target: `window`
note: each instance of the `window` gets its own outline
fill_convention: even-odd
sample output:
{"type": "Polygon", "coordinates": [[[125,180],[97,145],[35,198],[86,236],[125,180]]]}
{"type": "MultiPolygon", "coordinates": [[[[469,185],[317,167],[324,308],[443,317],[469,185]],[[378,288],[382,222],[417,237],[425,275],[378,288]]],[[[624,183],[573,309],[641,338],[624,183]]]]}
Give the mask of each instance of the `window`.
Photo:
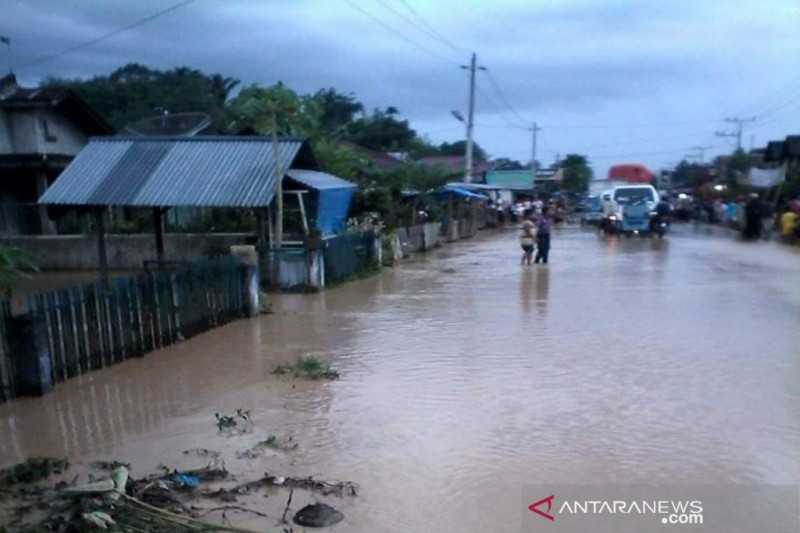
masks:
{"type": "Polygon", "coordinates": [[[44,135],[44,141],[52,143],[57,142],[57,137],[50,132],[48,122],[46,119],[41,121],[42,126],[42,130],[44,135]]]}

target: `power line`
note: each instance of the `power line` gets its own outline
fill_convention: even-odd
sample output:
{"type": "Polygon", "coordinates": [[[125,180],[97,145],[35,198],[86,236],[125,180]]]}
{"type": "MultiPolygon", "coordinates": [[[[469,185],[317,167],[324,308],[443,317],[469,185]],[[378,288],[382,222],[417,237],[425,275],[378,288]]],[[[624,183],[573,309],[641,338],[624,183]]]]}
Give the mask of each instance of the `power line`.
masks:
{"type": "MultiPolygon", "coordinates": [[[[422,26],[411,18],[393,7],[385,0],[378,0],[376,1],[386,9],[418,31],[427,37],[441,43],[442,39],[437,34],[422,26]]],[[[456,52],[461,53],[461,51],[456,48],[456,52]]],[[[446,46],[451,46],[446,42],[445,42],[446,46]]]]}
{"type": "Polygon", "coordinates": [[[491,85],[507,109],[519,120],[521,124],[529,124],[530,122],[525,120],[513,107],[508,100],[493,75],[491,70],[487,70],[487,75],[491,85]]]}
{"type": "Polygon", "coordinates": [[[134,22],[93,39],[65,49],[60,52],[48,55],[41,56],[30,61],[20,66],[21,69],[37,65],[54,60],[63,56],[99,43],[122,33],[143,25],[171,12],[186,6],[197,0],[184,0],[180,2],[134,22]]]}
{"type": "Polygon", "coordinates": [[[457,62],[442,55],[421,44],[415,40],[409,37],[399,30],[381,20],[381,19],[350,0],[344,0],[351,8],[359,12],[369,18],[382,27],[410,44],[432,56],[451,64],[458,64],[457,62]]]}
{"type": "Polygon", "coordinates": [[[415,9],[405,0],[399,0],[409,13],[419,21],[424,26],[429,30],[432,35],[435,35],[438,40],[455,51],[461,53],[467,52],[468,50],[455,44],[438,31],[423,17],[419,13],[416,9],[415,9]]]}

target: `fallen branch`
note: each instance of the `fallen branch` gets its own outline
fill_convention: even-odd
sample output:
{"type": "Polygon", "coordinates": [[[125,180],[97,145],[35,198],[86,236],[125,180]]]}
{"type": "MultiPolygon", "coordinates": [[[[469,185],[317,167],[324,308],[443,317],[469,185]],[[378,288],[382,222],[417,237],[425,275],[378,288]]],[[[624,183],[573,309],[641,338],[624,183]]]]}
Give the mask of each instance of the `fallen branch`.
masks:
{"type": "Polygon", "coordinates": [[[121,494],[123,499],[139,507],[150,514],[184,527],[210,531],[223,531],[233,533],[262,533],[253,530],[215,524],[188,517],[178,515],[148,504],[125,494],[121,494]]]}
{"type": "Polygon", "coordinates": [[[294,489],[295,488],[320,492],[324,495],[334,494],[340,496],[347,495],[352,496],[356,496],[359,489],[358,484],[348,481],[337,481],[333,482],[318,480],[310,476],[306,478],[295,478],[291,477],[275,476],[266,473],[262,481],[269,486],[282,486],[294,489]]]}
{"type": "Polygon", "coordinates": [[[294,489],[291,489],[289,494],[283,514],[281,519],[281,523],[285,524],[287,523],[286,518],[286,516],[290,508],[290,507],[292,500],[294,489]]]}
{"type": "Polygon", "coordinates": [[[192,509],[201,511],[203,512],[197,515],[198,517],[202,517],[207,515],[213,512],[233,510],[249,513],[266,518],[270,517],[265,513],[244,507],[236,505],[225,505],[227,506],[222,506],[210,508],[193,507],[192,509]]]}

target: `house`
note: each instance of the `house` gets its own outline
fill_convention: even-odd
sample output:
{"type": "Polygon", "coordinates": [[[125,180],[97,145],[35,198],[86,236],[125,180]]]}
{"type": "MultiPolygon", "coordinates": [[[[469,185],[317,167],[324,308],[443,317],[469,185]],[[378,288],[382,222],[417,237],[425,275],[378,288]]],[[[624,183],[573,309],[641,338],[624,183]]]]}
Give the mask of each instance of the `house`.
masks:
{"type": "MultiPolygon", "coordinates": [[[[462,155],[437,155],[423,157],[418,159],[419,163],[428,168],[442,170],[449,178],[463,181],[466,167],[466,158],[462,155]]],[[[472,181],[477,182],[482,181],[486,172],[490,170],[492,166],[489,162],[479,161],[473,161],[472,176],[472,181]]]]}
{"type": "Polygon", "coordinates": [[[800,135],[791,135],[786,137],[783,141],[772,141],[767,144],[763,158],[764,163],[785,163],[788,169],[800,168],[800,135]]]}
{"type": "Polygon", "coordinates": [[[113,134],[113,128],[72,91],[56,87],[24,88],[18,85],[13,73],[0,79],[0,234],[56,233],[55,225],[48,215],[45,207],[36,205],[37,200],[78,152],[86,145],[89,136],[113,134]]]}
{"type": "Polygon", "coordinates": [[[530,170],[493,170],[486,173],[485,182],[499,191],[499,197],[508,203],[516,200],[516,196],[521,194],[530,195],[534,193],[551,193],[557,191],[563,178],[563,169],[537,169],[535,182],[530,170]]]}

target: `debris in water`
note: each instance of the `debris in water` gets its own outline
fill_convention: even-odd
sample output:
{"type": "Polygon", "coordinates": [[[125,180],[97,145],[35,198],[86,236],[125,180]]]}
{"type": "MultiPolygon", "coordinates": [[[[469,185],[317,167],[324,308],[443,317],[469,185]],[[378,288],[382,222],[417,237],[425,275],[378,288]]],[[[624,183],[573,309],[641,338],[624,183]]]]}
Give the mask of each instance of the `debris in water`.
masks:
{"type": "Polygon", "coordinates": [[[332,369],[330,365],[324,363],[318,358],[309,354],[308,356],[302,356],[293,364],[280,364],[273,369],[273,374],[280,375],[285,375],[290,374],[297,378],[304,378],[314,380],[322,379],[335,380],[340,377],[339,372],[332,369]]]}
{"type": "Polygon", "coordinates": [[[9,486],[20,483],[33,483],[47,478],[55,474],[60,474],[67,470],[70,466],[67,459],[63,459],[47,457],[34,457],[23,462],[4,469],[0,470],[0,487],[5,486],[9,486]]]}
{"type": "Polygon", "coordinates": [[[348,481],[336,481],[332,482],[315,479],[311,476],[304,478],[297,478],[285,476],[275,476],[265,473],[263,481],[266,485],[279,486],[316,491],[326,495],[333,494],[339,496],[347,495],[352,496],[356,496],[359,489],[358,484],[348,481]]]}
{"type": "Polygon", "coordinates": [[[243,433],[251,429],[253,425],[249,410],[237,409],[233,415],[228,415],[217,413],[215,413],[216,423],[217,427],[220,432],[227,432],[238,431],[239,433],[243,433]]]}
{"type": "Polygon", "coordinates": [[[268,449],[283,451],[290,451],[298,449],[298,443],[294,441],[293,437],[281,438],[275,435],[270,435],[267,439],[259,442],[249,449],[242,452],[237,452],[237,459],[254,459],[260,457],[268,449]]]}
{"type": "Polygon", "coordinates": [[[310,527],[327,527],[338,523],[343,520],[344,515],[334,508],[324,503],[314,503],[306,506],[298,511],[293,518],[294,522],[301,526],[310,527]]]}
{"type": "Polygon", "coordinates": [[[83,513],[82,517],[84,521],[99,529],[108,529],[108,525],[116,525],[116,523],[111,516],[106,513],[99,511],[96,511],[88,513],[83,513]]]}
{"type": "Polygon", "coordinates": [[[210,457],[213,459],[217,459],[221,456],[220,452],[207,449],[203,448],[194,448],[183,451],[183,455],[196,455],[199,457],[210,457]]]}

